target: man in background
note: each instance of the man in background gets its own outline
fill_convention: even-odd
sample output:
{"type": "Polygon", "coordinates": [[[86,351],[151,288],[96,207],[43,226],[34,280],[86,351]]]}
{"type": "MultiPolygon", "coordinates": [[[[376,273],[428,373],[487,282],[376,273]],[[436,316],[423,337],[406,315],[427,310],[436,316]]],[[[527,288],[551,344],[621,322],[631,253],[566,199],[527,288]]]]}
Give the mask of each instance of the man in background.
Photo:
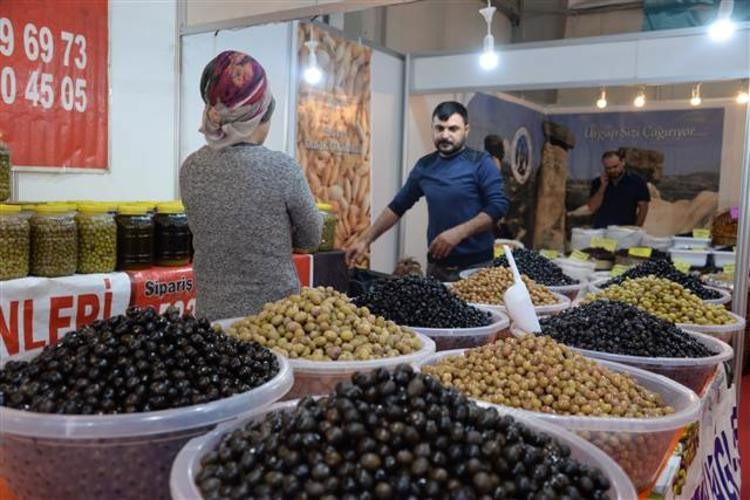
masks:
{"type": "Polygon", "coordinates": [[[600,177],[593,180],[591,184],[588,206],[594,216],[593,228],[604,228],[610,225],[628,225],[642,227],[645,221],[648,211],[650,199],[650,195],[646,181],[637,174],[626,171],[624,157],[619,151],[607,151],[602,156],[603,172],[600,177]]]}

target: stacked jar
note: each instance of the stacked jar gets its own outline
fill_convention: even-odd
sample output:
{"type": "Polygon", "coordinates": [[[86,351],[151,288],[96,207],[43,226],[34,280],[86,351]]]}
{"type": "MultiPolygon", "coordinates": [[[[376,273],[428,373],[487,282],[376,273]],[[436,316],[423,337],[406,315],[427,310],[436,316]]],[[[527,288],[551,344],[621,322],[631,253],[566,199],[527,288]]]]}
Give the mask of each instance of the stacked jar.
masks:
{"type": "Polygon", "coordinates": [[[7,200],[11,197],[11,156],[9,147],[2,140],[2,134],[0,134],[0,202],[7,200]]]}
{"type": "Polygon", "coordinates": [[[191,256],[191,243],[192,237],[183,205],[179,202],[172,202],[158,204],[154,218],[155,238],[155,264],[161,266],[181,266],[189,263],[191,256]]]}
{"type": "Polygon", "coordinates": [[[316,206],[323,216],[323,227],[321,237],[321,242],[317,250],[320,251],[329,251],[333,250],[334,246],[336,228],[338,220],[333,211],[332,205],[324,203],[317,203],[316,206]]]}
{"type": "Polygon", "coordinates": [[[153,265],[154,247],[154,224],[153,217],[143,205],[129,204],[124,204],[119,206],[116,219],[117,227],[117,269],[122,270],[134,270],[147,269],[153,265]]]}
{"type": "Polygon", "coordinates": [[[78,260],[78,236],[75,218],[75,210],[73,206],[57,203],[46,205],[40,205],[36,207],[35,212],[30,221],[31,248],[30,271],[32,275],[44,277],[56,277],[73,275],[76,271],[78,260]]]}
{"type": "Polygon", "coordinates": [[[26,277],[29,273],[30,231],[28,218],[22,214],[21,206],[5,205],[0,204],[0,280],[8,280],[26,277]]]}
{"type": "Polygon", "coordinates": [[[116,269],[117,259],[117,227],[114,216],[110,212],[111,206],[104,203],[88,203],[79,205],[77,221],[79,246],[78,261],[78,272],[82,274],[103,273],[111,273],[116,269]]]}

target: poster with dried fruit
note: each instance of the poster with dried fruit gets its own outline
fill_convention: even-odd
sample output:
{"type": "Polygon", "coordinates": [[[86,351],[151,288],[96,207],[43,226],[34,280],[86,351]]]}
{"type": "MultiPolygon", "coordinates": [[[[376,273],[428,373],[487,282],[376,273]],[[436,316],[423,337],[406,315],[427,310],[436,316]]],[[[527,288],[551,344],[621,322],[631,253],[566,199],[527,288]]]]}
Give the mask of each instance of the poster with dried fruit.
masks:
{"type": "Polygon", "coordinates": [[[304,42],[312,39],[318,42],[315,52],[323,77],[315,86],[300,78],[298,86],[296,140],[296,157],[304,171],[313,193],[318,201],[331,204],[338,219],[335,236],[334,248],[342,248],[351,243],[369,227],[370,221],[371,156],[370,151],[370,73],[371,49],[309,24],[300,22],[298,33],[298,55],[300,75],[308,65],[309,51],[304,42]]]}

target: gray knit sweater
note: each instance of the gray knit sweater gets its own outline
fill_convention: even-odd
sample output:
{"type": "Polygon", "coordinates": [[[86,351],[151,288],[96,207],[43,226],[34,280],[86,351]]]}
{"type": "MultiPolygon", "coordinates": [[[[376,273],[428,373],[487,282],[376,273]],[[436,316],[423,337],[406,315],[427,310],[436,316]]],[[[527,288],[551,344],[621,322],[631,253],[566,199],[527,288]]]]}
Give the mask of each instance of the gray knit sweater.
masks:
{"type": "Polygon", "coordinates": [[[181,166],[180,187],[193,236],[195,254],[193,263],[197,292],[196,313],[212,320],[232,318],[257,313],[266,302],[277,300],[299,291],[299,284],[292,258],[292,248],[313,248],[319,245],[323,222],[300,166],[289,156],[260,146],[244,144],[217,150],[205,147],[190,155],[181,166]]]}

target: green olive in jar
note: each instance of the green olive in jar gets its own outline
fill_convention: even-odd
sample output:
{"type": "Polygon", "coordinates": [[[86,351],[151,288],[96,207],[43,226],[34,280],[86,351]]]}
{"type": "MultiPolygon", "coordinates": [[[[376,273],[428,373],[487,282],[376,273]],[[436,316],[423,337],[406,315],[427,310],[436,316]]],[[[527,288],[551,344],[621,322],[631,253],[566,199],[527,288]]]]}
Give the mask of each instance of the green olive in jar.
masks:
{"type": "Polygon", "coordinates": [[[57,277],[73,275],[76,271],[78,260],[78,236],[74,214],[72,206],[60,204],[38,206],[31,220],[31,259],[30,270],[32,275],[44,277],[57,277]]]}
{"type": "Polygon", "coordinates": [[[117,227],[114,217],[110,212],[110,207],[105,204],[85,204],[79,206],[79,214],[77,218],[78,242],[78,272],[83,274],[100,273],[109,273],[115,271],[117,260],[117,227]]]}
{"type": "Polygon", "coordinates": [[[27,218],[21,214],[21,206],[0,205],[0,280],[5,280],[21,278],[27,276],[29,272],[29,224],[27,218]]]}

